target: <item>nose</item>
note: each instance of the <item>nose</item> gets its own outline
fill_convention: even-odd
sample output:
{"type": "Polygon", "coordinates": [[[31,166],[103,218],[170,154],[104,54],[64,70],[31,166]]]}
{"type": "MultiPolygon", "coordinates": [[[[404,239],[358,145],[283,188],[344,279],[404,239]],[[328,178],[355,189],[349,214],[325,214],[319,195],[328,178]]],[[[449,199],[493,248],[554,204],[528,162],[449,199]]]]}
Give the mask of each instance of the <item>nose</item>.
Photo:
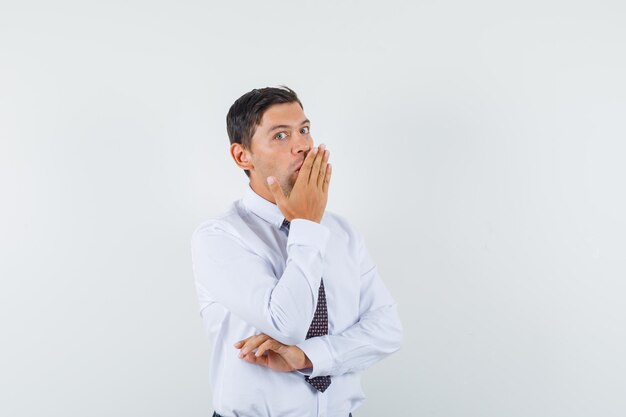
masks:
{"type": "Polygon", "coordinates": [[[292,150],[294,154],[302,153],[306,156],[311,149],[313,145],[313,140],[309,135],[305,135],[299,134],[295,136],[298,139],[294,141],[293,149],[292,150]]]}

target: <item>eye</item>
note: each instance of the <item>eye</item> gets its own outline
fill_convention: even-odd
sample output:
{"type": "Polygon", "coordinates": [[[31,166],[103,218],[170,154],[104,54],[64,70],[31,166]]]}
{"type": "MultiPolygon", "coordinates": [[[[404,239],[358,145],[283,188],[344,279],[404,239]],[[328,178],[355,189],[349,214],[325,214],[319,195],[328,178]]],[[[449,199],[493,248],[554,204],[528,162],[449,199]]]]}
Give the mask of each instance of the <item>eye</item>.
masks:
{"type": "Polygon", "coordinates": [[[300,133],[304,134],[308,134],[310,131],[310,127],[306,126],[300,129],[300,133]]]}
{"type": "Polygon", "coordinates": [[[288,135],[284,132],[280,132],[275,135],[275,138],[281,140],[286,138],[287,136],[288,135]]]}

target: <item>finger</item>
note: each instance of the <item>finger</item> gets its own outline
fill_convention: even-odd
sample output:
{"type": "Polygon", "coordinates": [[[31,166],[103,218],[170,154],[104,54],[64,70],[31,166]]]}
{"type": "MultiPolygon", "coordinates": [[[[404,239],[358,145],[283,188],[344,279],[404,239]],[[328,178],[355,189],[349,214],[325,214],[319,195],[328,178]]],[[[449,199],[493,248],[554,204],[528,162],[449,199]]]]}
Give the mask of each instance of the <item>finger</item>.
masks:
{"type": "Polygon", "coordinates": [[[241,355],[240,358],[245,361],[251,363],[256,364],[258,358],[252,352],[245,355],[241,355]]]}
{"type": "Polygon", "coordinates": [[[251,337],[245,342],[240,352],[240,357],[244,356],[250,352],[255,349],[270,337],[264,334],[260,334],[251,337]]]}
{"type": "Polygon", "coordinates": [[[310,173],[309,184],[317,186],[317,180],[319,175],[320,165],[325,153],[324,151],[325,149],[323,144],[318,147],[318,151],[314,161],[313,160],[313,165],[310,173]]]}
{"type": "Polygon", "coordinates": [[[273,350],[279,347],[278,342],[272,339],[269,339],[264,342],[257,348],[257,352],[254,354],[258,357],[264,354],[266,350],[270,349],[273,350]]]}
{"type": "Polygon", "coordinates": [[[276,202],[280,207],[286,198],[286,197],[280,185],[277,180],[272,176],[268,176],[267,179],[268,186],[270,191],[274,197],[276,202]]]}
{"type": "Polygon", "coordinates": [[[250,354],[245,355],[242,359],[252,364],[266,366],[267,368],[269,359],[267,356],[261,356],[257,357],[252,353],[248,353],[250,354]]]}
{"type": "Polygon", "coordinates": [[[237,348],[242,347],[244,343],[252,337],[254,337],[255,336],[250,336],[250,337],[243,339],[235,343],[233,346],[237,348]]]}
{"type": "Polygon", "coordinates": [[[300,169],[300,172],[297,178],[296,183],[308,183],[310,175],[311,168],[316,156],[318,152],[318,148],[314,147],[307,155],[300,169]]]}
{"type": "Polygon", "coordinates": [[[250,338],[244,343],[240,351],[239,356],[242,357],[251,352],[266,340],[270,336],[262,335],[258,335],[250,338]]]}
{"type": "Polygon", "coordinates": [[[320,190],[321,188],[322,190],[325,179],[330,152],[327,148],[326,150],[325,148],[323,157],[321,162],[319,174],[317,180],[317,185],[320,190]]]}
{"type": "Polygon", "coordinates": [[[330,181],[332,173],[332,166],[329,162],[327,165],[326,171],[327,170],[324,180],[323,192],[325,195],[328,191],[330,181]]]}

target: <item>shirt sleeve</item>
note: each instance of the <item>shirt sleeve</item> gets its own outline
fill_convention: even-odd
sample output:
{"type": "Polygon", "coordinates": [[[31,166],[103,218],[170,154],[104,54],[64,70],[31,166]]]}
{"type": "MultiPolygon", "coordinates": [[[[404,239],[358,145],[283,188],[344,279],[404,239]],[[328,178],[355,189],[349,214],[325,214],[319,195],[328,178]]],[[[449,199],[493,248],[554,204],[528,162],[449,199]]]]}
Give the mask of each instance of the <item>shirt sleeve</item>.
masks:
{"type": "Polygon", "coordinates": [[[397,304],[385,286],[368,252],[363,239],[359,233],[355,231],[358,241],[361,276],[359,315],[359,321],[341,333],[310,338],[305,340],[297,345],[309,358],[314,367],[297,371],[312,377],[330,375],[340,375],[345,373],[362,371],[399,349],[403,339],[403,328],[398,315],[397,304]]]}
{"type": "Polygon", "coordinates": [[[257,329],[284,344],[294,345],[304,340],[316,307],[323,266],[323,259],[330,232],[326,226],[304,219],[292,219],[287,246],[288,258],[282,276],[276,276],[270,261],[261,256],[240,237],[234,229],[223,222],[213,221],[203,223],[194,231],[191,241],[193,271],[196,285],[212,299],[257,329]]]}

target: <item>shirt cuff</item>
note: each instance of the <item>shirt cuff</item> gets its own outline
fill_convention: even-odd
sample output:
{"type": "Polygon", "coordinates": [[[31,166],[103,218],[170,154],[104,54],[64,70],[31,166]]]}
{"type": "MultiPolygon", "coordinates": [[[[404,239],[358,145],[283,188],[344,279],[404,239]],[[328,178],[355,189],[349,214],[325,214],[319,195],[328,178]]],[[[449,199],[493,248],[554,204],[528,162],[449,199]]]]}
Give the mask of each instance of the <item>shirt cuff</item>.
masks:
{"type": "Polygon", "coordinates": [[[324,257],[326,246],[330,236],[330,230],[328,227],[310,220],[295,218],[290,223],[287,246],[296,245],[312,246],[319,250],[322,257],[324,257]]]}
{"type": "Polygon", "coordinates": [[[310,376],[312,371],[312,368],[303,368],[305,369],[296,370],[296,372],[302,375],[310,376]]]}
{"type": "Polygon", "coordinates": [[[303,351],[312,363],[313,367],[300,370],[299,372],[307,375],[311,378],[319,376],[324,376],[331,375],[333,362],[331,352],[327,344],[326,336],[321,336],[317,337],[312,337],[296,345],[298,347],[303,351]]]}

